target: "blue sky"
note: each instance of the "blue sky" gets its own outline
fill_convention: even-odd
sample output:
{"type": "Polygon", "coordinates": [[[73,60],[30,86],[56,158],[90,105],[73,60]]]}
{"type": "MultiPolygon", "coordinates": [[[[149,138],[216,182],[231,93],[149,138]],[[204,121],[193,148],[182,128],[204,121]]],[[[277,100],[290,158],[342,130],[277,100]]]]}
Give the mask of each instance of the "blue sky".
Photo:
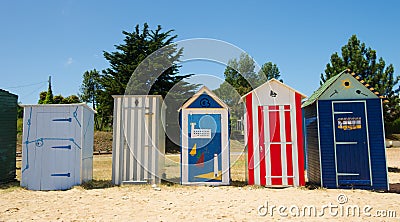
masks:
{"type": "MultiPolygon", "coordinates": [[[[195,38],[211,38],[226,41],[246,51],[261,65],[269,60],[279,66],[284,82],[309,96],[319,85],[319,76],[323,71],[332,54],[345,45],[352,34],[356,34],[361,41],[377,51],[378,55],[395,66],[395,73],[399,75],[400,65],[400,1],[345,1],[255,1],[250,3],[243,1],[121,1],[81,1],[77,0],[61,1],[21,1],[0,1],[0,51],[1,77],[0,88],[16,93],[22,103],[37,103],[39,92],[47,89],[46,80],[50,74],[53,80],[53,93],[65,96],[78,93],[83,72],[94,68],[101,70],[109,66],[103,55],[103,51],[113,51],[115,44],[122,43],[123,37],[121,30],[132,31],[136,24],[148,23],[153,30],[159,23],[165,30],[174,29],[180,40],[195,38]]],[[[224,66],[213,62],[198,61],[184,65],[182,72],[209,74],[223,79],[224,66]]],[[[211,89],[218,81],[203,78],[199,75],[195,81],[212,82],[211,89]]]]}

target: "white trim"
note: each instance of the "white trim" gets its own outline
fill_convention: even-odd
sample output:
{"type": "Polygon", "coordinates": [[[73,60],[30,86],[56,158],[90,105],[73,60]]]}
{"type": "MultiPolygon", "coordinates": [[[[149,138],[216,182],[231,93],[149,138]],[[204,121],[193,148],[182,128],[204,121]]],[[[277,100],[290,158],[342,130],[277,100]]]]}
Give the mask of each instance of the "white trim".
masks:
{"type": "Polygon", "coordinates": [[[372,170],[370,154],[369,134],[368,123],[368,117],[367,112],[366,101],[364,100],[356,100],[352,101],[332,101],[332,116],[333,132],[335,159],[336,179],[337,187],[339,187],[338,182],[338,178],[339,174],[337,170],[337,157],[336,152],[337,154],[337,149],[336,145],[350,145],[357,144],[357,142],[336,142],[335,127],[335,114],[339,114],[354,113],[352,112],[334,112],[334,104],[347,103],[363,103],[364,105],[364,112],[366,128],[365,132],[366,134],[367,149],[368,153],[368,158],[369,162],[368,164],[370,175],[370,185],[373,186],[372,174],[372,170]]]}
{"type": "Polygon", "coordinates": [[[358,176],[361,174],[355,173],[337,173],[338,176],[358,176]]]}
{"type": "MultiPolygon", "coordinates": [[[[279,81],[274,78],[273,78],[271,79],[254,89],[248,93],[244,95],[240,98],[239,103],[242,102],[243,98],[244,98],[248,95],[265,86],[265,85],[269,85],[273,82],[275,82],[279,84],[284,87],[285,87],[291,91],[292,91],[299,94],[302,98],[303,99],[308,97],[304,94],[298,91],[283,83],[279,81]]],[[[270,88],[272,88],[271,85],[270,88]]]]}
{"type": "Polygon", "coordinates": [[[182,126],[181,135],[181,142],[182,140],[181,149],[181,183],[183,184],[188,183],[188,135],[188,115],[190,111],[186,109],[183,109],[181,115],[181,122],[182,126]]]}
{"type": "Polygon", "coordinates": [[[259,142],[260,144],[259,132],[258,111],[258,107],[259,99],[254,93],[252,96],[253,105],[252,103],[253,118],[252,123],[253,121],[253,152],[254,172],[254,184],[256,185],[260,185],[260,155],[259,142]]]}
{"type": "Polygon", "coordinates": [[[182,109],[182,151],[181,170],[182,174],[181,183],[184,185],[229,185],[230,179],[230,174],[229,170],[230,166],[229,159],[229,138],[227,134],[228,130],[228,110],[224,109],[216,110],[215,109],[211,111],[206,109],[193,111],[194,110],[190,109],[182,109]],[[190,147],[188,147],[188,132],[189,128],[188,123],[188,116],[192,114],[219,114],[221,117],[221,153],[217,155],[221,155],[221,167],[222,165],[221,171],[222,173],[221,182],[190,182],[188,173],[189,173],[188,159],[189,151],[190,147]]]}
{"type": "Polygon", "coordinates": [[[366,130],[367,143],[368,149],[368,157],[369,163],[370,179],[370,185],[373,186],[372,169],[371,160],[370,156],[371,158],[370,149],[369,138],[368,115],[367,110],[366,101],[364,101],[364,110],[365,114],[366,130]]]}
{"type": "Polygon", "coordinates": [[[279,145],[286,144],[284,145],[289,144],[294,144],[292,142],[288,142],[282,141],[284,142],[269,142],[269,144],[273,144],[272,145],[274,144],[279,145]]]}
{"type": "Polygon", "coordinates": [[[199,91],[194,94],[191,98],[180,107],[178,111],[179,111],[182,109],[188,108],[188,106],[194,102],[197,98],[205,92],[208,95],[213,99],[222,107],[225,109],[229,109],[229,106],[228,106],[220,99],[208,88],[205,86],[203,86],[199,91]]]}
{"type": "Polygon", "coordinates": [[[355,145],[359,143],[357,142],[338,142],[334,141],[335,144],[338,145],[355,145]]]}
{"type": "Polygon", "coordinates": [[[269,117],[269,113],[267,112],[266,112],[264,113],[265,110],[269,111],[267,106],[263,106],[262,110],[263,110],[264,127],[264,142],[265,150],[266,170],[266,185],[272,185],[271,174],[271,160],[270,149],[271,151],[270,144],[271,144],[270,139],[269,117]]]}
{"type": "Polygon", "coordinates": [[[385,154],[385,166],[386,170],[387,184],[387,190],[389,190],[389,178],[387,162],[387,155],[386,148],[385,133],[384,122],[383,109],[382,100],[380,100],[381,108],[382,127],[383,133],[384,150],[385,154]]]}
{"type": "MultiPolygon", "coordinates": [[[[316,112],[317,124],[318,142],[319,153],[320,177],[321,187],[323,187],[323,185],[322,162],[321,144],[320,131],[319,120],[320,122],[319,115],[319,107],[318,109],[319,100],[316,100],[315,105],[316,103],[316,112]]],[[[309,170],[310,169],[307,169],[307,173],[309,170]]],[[[308,149],[307,150],[308,152],[308,149]]]]}
{"type": "Polygon", "coordinates": [[[271,178],[280,178],[284,179],[284,177],[289,178],[294,178],[294,176],[268,176],[271,178]]]}
{"type": "Polygon", "coordinates": [[[338,111],[340,112],[333,112],[333,114],[353,114],[353,112],[342,112],[338,111]]]}
{"type": "MultiPolygon", "coordinates": [[[[292,145],[292,166],[294,179],[293,180],[293,186],[297,187],[300,186],[300,175],[304,175],[302,176],[305,177],[304,172],[304,165],[300,167],[301,168],[303,168],[303,172],[299,172],[299,147],[303,144],[298,144],[298,137],[297,130],[304,125],[298,126],[297,123],[297,113],[295,107],[296,107],[296,103],[297,102],[293,101],[293,104],[290,105],[291,109],[293,107],[290,112],[291,130],[291,138],[290,138],[292,145]]],[[[304,152],[304,146],[303,148],[303,154],[304,152]]],[[[304,154],[303,156],[303,157],[307,154],[304,154]]]]}
{"type": "Polygon", "coordinates": [[[332,101],[332,103],[348,103],[361,102],[365,103],[365,100],[338,100],[336,101],[332,101]]]}
{"type": "Polygon", "coordinates": [[[280,109],[279,117],[280,119],[280,131],[281,149],[281,160],[282,178],[282,185],[288,185],[287,174],[287,161],[286,146],[286,142],[281,143],[283,142],[281,141],[286,141],[286,122],[285,118],[284,111],[280,109]]]}
{"type": "Polygon", "coordinates": [[[334,149],[335,165],[335,175],[336,183],[336,187],[339,187],[338,182],[338,178],[337,161],[337,154],[336,139],[335,126],[336,128],[335,122],[334,105],[336,103],[332,102],[331,104],[332,114],[332,123],[333,135],[334,149]]]}

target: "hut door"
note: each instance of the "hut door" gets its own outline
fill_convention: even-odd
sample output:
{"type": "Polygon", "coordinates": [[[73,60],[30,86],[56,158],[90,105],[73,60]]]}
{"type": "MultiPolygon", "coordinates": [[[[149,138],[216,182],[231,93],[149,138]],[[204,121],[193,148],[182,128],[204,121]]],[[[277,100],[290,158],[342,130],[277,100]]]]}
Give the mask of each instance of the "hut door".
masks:
{"type": "Polygon", "coordinates": [[[188,147],[189,151],[188,160],[188,182],[222,182],[222,160],[221,153],[222,149],[221,124],[221,114],[188,114],[188,147]]]}
{"type": "Polygon", "coordinates": [[[333,110],[334,141],[336,161],[336,170],[337,174],[336,177],[338,186],[353,185],[371,185],[371,176],[369,149],[369,145],[367,131],[367,116],[365,112],[366,108],[366,103],[362,101],[360,102],[332,102],[333,110]]]}
{"type": "Polygon", "coordinates": [[[76,161],[79,157],[77,150],[78,149],[76,141],[74,141],[75,129],[72,115],[68,112],[38,112],[37,117],[35,151],[36,161],[35,161],[37,177],[40,181],[40,190],[68,189],[74,184],[75,166],[79,168],[79,161],[76,161]]]}
{"type": "Polygon", "coordinates": [[[279,105],[274,106],[259,106],[259,119],[260,157],[261,185],[294,185],[294,169],[297,165],[293,161],[294,155],[296,155],[293,149],[292,136],[291,105],[279,105]]]}

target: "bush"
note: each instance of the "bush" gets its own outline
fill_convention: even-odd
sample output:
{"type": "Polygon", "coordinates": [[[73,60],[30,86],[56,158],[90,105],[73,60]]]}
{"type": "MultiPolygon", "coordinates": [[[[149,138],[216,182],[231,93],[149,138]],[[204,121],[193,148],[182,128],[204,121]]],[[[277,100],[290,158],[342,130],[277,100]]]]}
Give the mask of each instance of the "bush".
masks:
{"type": "Polygon", "coordinates": [[[400,118],[392,122],[385,123],[385,132],[387,135],[394,134],[400,134],[400,118]]]}

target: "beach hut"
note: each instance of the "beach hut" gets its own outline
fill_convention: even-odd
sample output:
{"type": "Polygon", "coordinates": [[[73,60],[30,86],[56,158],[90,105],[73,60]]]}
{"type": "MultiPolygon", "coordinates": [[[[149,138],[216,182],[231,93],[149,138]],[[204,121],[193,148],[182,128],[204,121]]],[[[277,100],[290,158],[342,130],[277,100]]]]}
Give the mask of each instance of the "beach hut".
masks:
{"type": "Polygon", "coordinates": [[[388,178],[386,160],[385,141],[382,102],[378,93],[355,74],[347,70],[329,79],[303,104],[303,108],[305,117],[308,163],[307,173],[309,182],[327,188],[354,188],[388,190],[388,178]]]}
{"type": "Polygon", "coordinates": [[[302,119],[301,102],[306,96],[279,81],[275,79],[271,79],[257,88],[242,97],[245,107],[244,121],[245,123],[245,142],[247,149],[247,157],[248,184],[252,185],[273,186],[305,186],[304,163],[303,136],[302,119]]]}
{"type": "Polygon", "coordinates": [[[165,134],[163,126],[165,115],[165,106],[163,106],[163,100],[161,95],[114,95],[113,133],[112,171],[112,182],[117,185],[126,184],[141,184],[145,183],[158,184],[164,176],[165,134]]]}
{"type": "Polygon", "coordinates": [[[92,179],[93,166],[94,115],[95,111],[83,103],[81,104],[52,104],[22,105],[24,110],[22,146],[21,186],[31,190],[64,190],[92,179]]]}
{"type": "Polygon", "coordinates": [[[17,125],[17,104],[18,96],[8,92],[0,89],[0,167],[0,184],[3,183],[9,182],[14,180],[16,175],[16,147],[17,125]]]}
{"type": "Polygon", "coordinates": [[[181,184],[187,185],[196,184],[219,185],[227,185],[230,183],[229,134],[229,111],[228,106],[224,103],[210,90],[204,86],[180,108],[181,142],[181,184]]]}

